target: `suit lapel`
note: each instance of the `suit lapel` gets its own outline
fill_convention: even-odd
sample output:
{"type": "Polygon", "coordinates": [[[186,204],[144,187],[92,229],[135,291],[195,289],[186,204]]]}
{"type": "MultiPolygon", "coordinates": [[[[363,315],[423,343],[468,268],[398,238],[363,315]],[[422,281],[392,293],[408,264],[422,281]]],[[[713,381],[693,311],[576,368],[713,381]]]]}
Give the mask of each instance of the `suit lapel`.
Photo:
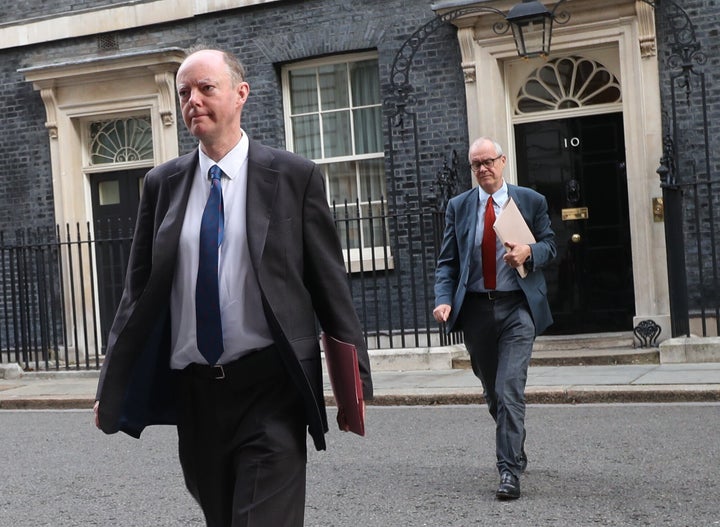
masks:
{"type": "MultiPolygon", "coordinates": [[[[469,193],[467,198],[462,206],[467,210],[458,211],[458,215],[464,219],[462,232],[458,234],[467,247],[471,248],[474,247],[477,228],[477,216],[479,204],[479,187],[476,187],[473,191],[469,193]]],[[[468,251],[465,266],[469,265],[469,259],[472,251],[468,251]]]]}
{"type": "Polygon", "coordinates": [[[175,262],[179,238],[184,218],[193,177],[198,159],[198,154],[196,150],[180,159],[178,170],[167,177],[167,205],[167,209],[158,228],[154,248],[154,261],[159,262],[155,267],[165,272],[165,268],[161,262],[175,262]]]}
{"type": "Polygon", "coordinates": [[[254,268],[258,269],[261,260],[277,190],[278,180],[278,171],[269,167],[274,157],[270,149],[250,139],[248,158],[247,190],[246,203],[246,219],[248,244],[250,255],[254,268]]]}
{"type": "Polygon", "coordinates": [[[527,206],[526,201],[522,199],[522,195],[517,191],[518,187],[514,185],[508,184],[508,194],[513,200],[517,205],[525,221],[532,230],[532,222],[528,220],[533,216],[528,216],[526,206],[527,206]]]}
{"type": "Polygon", "coordinates": [[[517,187],[508,183],[508,193],[509,197],[513,199],[520,208],[520,206],[519,200],[517,191],[516,190],[517,187]]]}

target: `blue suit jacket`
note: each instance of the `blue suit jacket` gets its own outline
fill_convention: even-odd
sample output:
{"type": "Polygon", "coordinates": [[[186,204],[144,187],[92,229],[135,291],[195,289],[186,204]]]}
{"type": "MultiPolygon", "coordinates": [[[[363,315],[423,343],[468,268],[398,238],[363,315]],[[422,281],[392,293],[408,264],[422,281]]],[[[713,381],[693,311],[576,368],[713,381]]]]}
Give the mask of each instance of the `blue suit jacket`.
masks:
{"type": "MultiPolygon", "coordinates": [[[[456,328],[459,312],[462,307],[467,288],[472,262],[471,258],[477,227],[477,215],[479,204],[479,189],[476,187],[451,199],[448,204],[446,212],[446,222],[443,241],[437,263],[435,289],[435,305],[449,304],[452,308],[446,327],[447,332],[462,328],[456,328]]],[[[555,257],[556,251],[553,232],[551,228],[546,199],[539,193],[531,189],[508,184],[508,194],[516,203],[537,242],[530,246],[532,254],[531,262],[526,263],[530,270],[525,278],[518,278],[519,285],[526,297],[536,328],[536,334],[540,334],[553,322],[547,298],[547,286],[541,269],[555,257]]]]}

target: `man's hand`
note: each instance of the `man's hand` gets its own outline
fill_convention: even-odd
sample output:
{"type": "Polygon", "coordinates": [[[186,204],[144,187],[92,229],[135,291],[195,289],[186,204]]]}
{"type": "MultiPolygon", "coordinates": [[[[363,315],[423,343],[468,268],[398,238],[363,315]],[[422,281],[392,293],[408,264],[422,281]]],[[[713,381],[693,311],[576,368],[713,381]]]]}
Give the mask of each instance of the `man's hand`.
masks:
{"type": "MultiPolygon", "coordinates": [[[[347,421],[347,419],[343,408],[338,408],[337,421],[340,430],[346,432],[350,431],[350,427],[347,421]]],[[[365,403],[363,400],[360,409],[361,415],[363,422],[365,419],[365,403]]]]}
{"type": "Polygon", "coordinates": [[[514,268],[517,268],[523,265],[527,259],[531,257],[531,250],[529,245],[523,244],[517,244],[510,242],[506,242],[504,246],[510,250],[503,256],[504,261],[510,266],[514,268]]]}
{"type": "Polygon", "coordinates": [[[433,311],[433,315],[436,321],[440,323],[446,322],[450,315],[451,310],[451,306],[447,304],[439,304],[433,311]]]}

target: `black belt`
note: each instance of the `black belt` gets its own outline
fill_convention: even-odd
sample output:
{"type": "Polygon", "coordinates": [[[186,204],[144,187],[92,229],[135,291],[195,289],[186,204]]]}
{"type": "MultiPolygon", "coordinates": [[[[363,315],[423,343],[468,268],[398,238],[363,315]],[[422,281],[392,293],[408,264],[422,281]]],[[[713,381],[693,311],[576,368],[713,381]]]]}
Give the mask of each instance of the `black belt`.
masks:
{"type": "Polygon", "coordinates": [[[260,348],[252,350],[234,361],[223,365],[216,365],[212,366],[204,364],[192,363],[183,369],[182,373],[205,379],[218,380],[232,379],[242,372],[245,375],[253,370],[254,367],[259,366],[266,362],[274,362],[274,354],[270,353],[276,349],[274,344],[264,348],[260,348]]]}
{"type": "Polygon", "coordinates": [[[491,301],[501,299],[522,296],[523,292],[520,290],[513,290],[511,291],[498,291],[476,292],[467,292],[465,295],[491,301]]]}

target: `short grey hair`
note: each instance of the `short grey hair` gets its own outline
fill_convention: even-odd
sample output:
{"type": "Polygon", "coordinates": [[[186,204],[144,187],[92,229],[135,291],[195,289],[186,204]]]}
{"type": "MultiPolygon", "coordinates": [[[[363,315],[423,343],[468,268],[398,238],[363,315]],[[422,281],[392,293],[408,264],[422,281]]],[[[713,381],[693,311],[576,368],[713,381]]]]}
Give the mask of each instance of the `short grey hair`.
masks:
{"type": "Polygon", "coordinates": [[[215,51],[221,53],[228,70],[232,82],[235,86],[245,81],[246,72],[242,63],[237,56],[230,52],[223,50],[199,44],[191,47],[185,51],[185,58],[186,58],[195,53],[202,51],[215,51]]]}
{"type": "Polygon", "coordinates": [[[473,141],[471,145],[469,151],[472,151],[475,147],[481,143],[486,142],[491,142],[495,149],[498,156],[505,155],[502,146],[498,142],[491,138],[486,136],[482,136],[473,141]]]}

